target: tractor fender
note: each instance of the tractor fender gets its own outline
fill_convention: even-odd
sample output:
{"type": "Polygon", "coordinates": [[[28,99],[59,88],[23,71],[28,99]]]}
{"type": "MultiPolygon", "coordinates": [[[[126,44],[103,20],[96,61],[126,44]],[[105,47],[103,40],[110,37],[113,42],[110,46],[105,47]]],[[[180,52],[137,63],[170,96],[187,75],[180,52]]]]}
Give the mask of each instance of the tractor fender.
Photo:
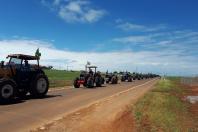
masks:
{"type": "Polygon", "coordinates": [[[7,81],[11,81],[17,88],[17,86],[16,82],[12,79],[8,78],[1,78],[0,81],[0,83],[7,81]]]}

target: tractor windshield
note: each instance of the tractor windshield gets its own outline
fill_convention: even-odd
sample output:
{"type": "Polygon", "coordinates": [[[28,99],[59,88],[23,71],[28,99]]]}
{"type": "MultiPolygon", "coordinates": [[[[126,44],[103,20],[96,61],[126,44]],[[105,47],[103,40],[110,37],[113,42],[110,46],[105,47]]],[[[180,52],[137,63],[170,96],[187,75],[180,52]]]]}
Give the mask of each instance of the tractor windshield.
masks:
{"type": "Polygon", "coordinates": [[[22,60],[17,58],[11,58],[9,64],[12,65],[20,65],[22,60]]]}
{"type": "Polygon", "coordinates": [[[17,67],[15,68],[20,68],[20,67],[22,60],[17,58],[11,58],[9,63],[7,64],[9,65],[13,65],[17,67]]]}

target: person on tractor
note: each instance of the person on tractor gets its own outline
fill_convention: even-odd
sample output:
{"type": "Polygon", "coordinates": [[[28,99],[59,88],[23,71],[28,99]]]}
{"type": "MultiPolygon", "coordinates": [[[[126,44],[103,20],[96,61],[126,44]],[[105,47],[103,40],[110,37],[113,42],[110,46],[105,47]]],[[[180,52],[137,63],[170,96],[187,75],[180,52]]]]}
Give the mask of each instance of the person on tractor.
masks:
{"type": "Polygon", "coordinates": [[[30,65],[26,59],[24,62],[25,63],[24,68],[28,70],[30,69],[30,65]]]}
{"type": "Polygon", "coordinates": [[[89,74],[93,76],[94,73],[93,73],[92,69],[89,69],[89,74]]]}

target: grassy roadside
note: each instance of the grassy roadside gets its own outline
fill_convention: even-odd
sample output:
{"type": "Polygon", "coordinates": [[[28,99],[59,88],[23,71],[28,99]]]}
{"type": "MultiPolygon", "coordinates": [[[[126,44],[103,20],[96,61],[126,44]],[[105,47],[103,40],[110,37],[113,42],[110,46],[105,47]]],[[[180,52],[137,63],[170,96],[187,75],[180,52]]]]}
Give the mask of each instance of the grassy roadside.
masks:
{"type": "Polygon", "coordinates": [[[49,79],[50,85],[50,87],[59,87],[68,86],[72,85],[74,79],[79,76],[80,72],[78,71],[72,71],[56,70],[45,70],[45,72],[49,79]]]}
{"type": "Polygon", "coordinates": [[[178,85],[180,79],[178,78],[170,78],[166,79],[163,79],[158,82],[153,90],[149,92],[141,99],[135,104],[134,108],[134,112],[137,129],[137,131],[168,131],[166,132],[173,131],[189,131],[195,129],[193,118],[189,115],[191,115],[188,111],[188,103],[183,102],[180,97],[185,93],[184,89],[178,85]]]}

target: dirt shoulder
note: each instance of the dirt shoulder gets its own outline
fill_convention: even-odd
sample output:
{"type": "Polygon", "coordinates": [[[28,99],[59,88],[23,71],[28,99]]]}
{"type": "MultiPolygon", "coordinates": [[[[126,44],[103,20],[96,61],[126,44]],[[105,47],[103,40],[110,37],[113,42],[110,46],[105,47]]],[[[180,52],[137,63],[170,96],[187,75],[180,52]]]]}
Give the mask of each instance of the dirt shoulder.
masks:
{"type": "Polygon", "coordinates": [[[122,131],[126,132],[133,131],[134,127],[133,116],[131,111],[126,107],[131,107],[134,103],[148,91],[153,88],[154,84],[159,80],[153,80],[141,85],[137,86],[122,92],[116,94],[104,99],[97,102],[89,106],[66,116],[59,120],[41,127],[34,131],[43,132],[47,131],[50,132],[58,131],[77,132],[91,131],[98,132],[102,131],[105,132],[115,132],[117,131],[122,132],[122,131]]]}

